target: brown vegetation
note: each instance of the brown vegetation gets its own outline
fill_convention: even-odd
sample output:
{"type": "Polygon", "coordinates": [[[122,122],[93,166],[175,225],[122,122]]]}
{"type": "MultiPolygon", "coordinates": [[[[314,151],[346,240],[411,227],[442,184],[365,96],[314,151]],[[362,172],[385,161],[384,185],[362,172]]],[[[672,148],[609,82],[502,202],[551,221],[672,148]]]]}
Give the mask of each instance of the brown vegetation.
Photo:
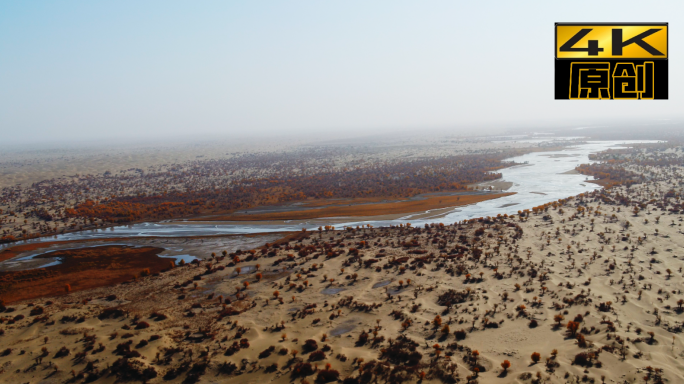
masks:
{"type": "Polygon", "coordinates": [[[368,202],[358,203],[353,200],[345,201],[349,206],[337,206],[281,212],[224,215],[192,219],[202,221],[206,220],[219,221],[256,221],[279,220],[304,220],[325,217],[348,217],[371,216],[390,214],[401,214],[419,212],[435,209],[473,204],[514,194],[515,193],[494,193],[490,194],[434,196],[429,196],[422,199],[391,202],[378,202],[372,203],[368,202]]]}
{"type": "Polygon", "coordinates": [[[66,294],[71,291],[75,291],[120,283],[126,281],[139,274],[145,269],[149,269],[150,273],[156,273],[169,267],[168,260],[157,256],[163,249],[150,247],[137,248],[120,246],[103,246],[96,247],[50,252],[36,258],[59,258],[60,264],[44,268],[12,272],[0,272],[0,297],[7,303],[29,299],[66,294]]]}
{"type": "MultiPolygon", "coordinates": [[[[0,192],[0,242],[8,242],[70,231],[148,220],[195,217],[201,214],[227,214],[239,209],[299,201],[315,204],[328,199],[404,199],[425,193],[467,190],[467,185],[496,179],[501,176],[495,171],[511,164],[502,162],[505,158],[523,153],[517,149],[485,155],[480,154],[414,159],[400,159],[357,163],[352,166],[336,167],[327,165],[331,152],[304,151],[299,153],[254,155],[220,160],[201,160],[180,164],[172,164],[146,170],[132,169],[114,174],[108,172],[101,175],[83,175],[42,181],[25,188],[3,188],[0,192]]],[[[426,206],[444,206],[430,202],[426,206]]]]}

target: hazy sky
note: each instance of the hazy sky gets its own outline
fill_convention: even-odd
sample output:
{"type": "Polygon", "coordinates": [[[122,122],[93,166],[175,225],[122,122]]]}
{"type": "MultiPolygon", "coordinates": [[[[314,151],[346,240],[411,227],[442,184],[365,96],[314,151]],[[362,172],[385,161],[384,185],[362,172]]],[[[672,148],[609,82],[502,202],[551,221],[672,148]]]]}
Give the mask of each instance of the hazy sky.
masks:
{"type": "Polygon", "coordinates": [[[219,133],[229,135],[345,130],[367,132],[434,127],[465,129],[469,127],[524,125],[529,122],[594,124],[612,119],[682,119],[684,89],[682,48],[684,44],[684,1],[378,1],[162,1],[0,1],[0,145],[16,140],[195,135],[219,133]],[[578,102],[553,100],[553,35],[555,21],[595,21],[670,22],[670,100],[647,102],[610,101],[578,102]]]}

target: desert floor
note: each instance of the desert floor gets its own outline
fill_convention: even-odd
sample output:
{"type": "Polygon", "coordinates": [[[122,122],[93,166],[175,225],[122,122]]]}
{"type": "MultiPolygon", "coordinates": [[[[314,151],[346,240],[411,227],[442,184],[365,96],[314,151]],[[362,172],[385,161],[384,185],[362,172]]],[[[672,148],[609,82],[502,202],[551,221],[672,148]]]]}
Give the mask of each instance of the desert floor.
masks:
{"type": "MultiPolygon", "coordinates": [[[[114,285],[12,303],[2,312],[2,382],[110,382],[134,380],[156,382],[308,382],[347,378],[348,382],[392,381],[429,382],[585,382],[640,382],[662,378],[674,383],[684,381],[681,330],[682,247],[681,216],[651,205],[636,214],[630,209],[605,202],[599,193],[573,198],[522,218],[518,216],[424,228],[399,227],[296,233],[280,240],[227,249],[211,240],[196,253],[202,260],[114,285]],[[501,368],[506,359],[511,368],[501,368]]],[[[666,185],[612,189],[609,196],[665,192],[666,185]]]]}

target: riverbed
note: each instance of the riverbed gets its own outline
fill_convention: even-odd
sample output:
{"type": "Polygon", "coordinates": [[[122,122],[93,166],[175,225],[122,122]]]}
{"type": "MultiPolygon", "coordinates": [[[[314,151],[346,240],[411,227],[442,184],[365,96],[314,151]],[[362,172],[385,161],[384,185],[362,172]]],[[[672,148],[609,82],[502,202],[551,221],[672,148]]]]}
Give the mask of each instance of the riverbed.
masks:
{"type": "Polygon", "coordinates": [[[502,177],[499,181],[513,183],[508,190],[517,194],[470,205],[424,212],[418,212],[393,219],[325,218],[297,221],[288,221],[281,224],[245,224],[237,222],[225,222],[215,223],[182,221],[149,223],[144,223],[71,233],[46,238],[36,239],[31,241],[61,241],[106,238],[131,238],[152,236],[165,237],[176,237],[297,231],[303,228],[315,229],[323,225],[333,225],[337,228],[369,224],[378,227],[410,222],[413,226],[437,222],[448,224],[466,219],[504,214],[514,214],[521,210],[541,205],[545,203],[601,188],[599,185],[588,182],[594,178],[572,172],[577,165],[590,162],[588,155],[612,148],[619,148],[635,144],[656,141],[594,141],[557,151],[535,152],[505,160],[521,164],[500,170],[502,177]]]}

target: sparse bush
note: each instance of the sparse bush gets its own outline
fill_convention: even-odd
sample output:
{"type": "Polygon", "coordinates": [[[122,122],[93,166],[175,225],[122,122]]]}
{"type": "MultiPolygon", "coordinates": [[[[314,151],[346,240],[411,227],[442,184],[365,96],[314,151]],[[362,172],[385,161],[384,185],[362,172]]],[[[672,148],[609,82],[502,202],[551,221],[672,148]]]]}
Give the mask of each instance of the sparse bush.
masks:
{"type": "Polygon", "coordinates": [[[150,327],[150,324],[144,321],[139,321],[141,322],[138,322],[135,328],[136,329],[145,329],[150,327]]]}
{"type": "Polygon", "coordinates": [[[318,361],[326,359],[326,353],[321,350],[316,350],[310,354],[308,360],[311,361],[318,361]]]}
{"type": "Polygon", "coordinates": [[[395,365],[401,365],[414,366],[420,363],[422,355],[417,349],[418,344],[414,341],[402,335],[398,337],[391,345],[381,351],[380,358],[386,360],[395,365]]]}
{"type": "Polygon", "coordinates": [[[320,383],[326,383],[334,381],[337,381],[339,378],[339,371],[327,368],[324,370],[319,371],[318,375],[317,376],[316,381],[320,383]]]}
{"type": "Polygon", "coordinates": [[[454,335],[457,341],[458,340],[464,340],[467,336],[467,332],[463,329],[459,330],[454,331],[454,335]]]}
{"type": "Polygon", "coordinates": [[[314,351],[318,349],[318,345],[316,341],[312,339],[309,339],[305,341],[303,348],[304,351],[307,352],[314,351]]]}
{"type": "Polygon", "coordinates": [[[125,315],[125,311],[121,309],[113,308],[106,308],[98,315],[98,319],[103,320],[113,318],[117,318],[121,317],[125,315]]]}
{"type": "Polygon", "coordinates": [[[56,352],[55,357],[55,358],[59,358],[67,356],[70,354],[70,350],[67,347],[63,346],[56,352]]]}
{"type": "Polygon", "coordinates": [[[274,346],[270,346],[270,347],[263,351],[259,354],[259,358],[262,359],[270,356],[271,354],[275,349],[275,347],[274,346]]]}
{"type": "Polygon", "coordinates": [[[540,361],[541,357],[540,353],[536,352],[534,352],[533,354],[532,352],[531,358],[534,364],[538,363],[540,361]]]}
{"type": "Polygon", "coordinates": [[[298,377],[304,377],[312,375],[315,371],[313,367],[310,363],[306,362],[301,362],[294,365],[291,375],[295,378],[298,377]]]}

